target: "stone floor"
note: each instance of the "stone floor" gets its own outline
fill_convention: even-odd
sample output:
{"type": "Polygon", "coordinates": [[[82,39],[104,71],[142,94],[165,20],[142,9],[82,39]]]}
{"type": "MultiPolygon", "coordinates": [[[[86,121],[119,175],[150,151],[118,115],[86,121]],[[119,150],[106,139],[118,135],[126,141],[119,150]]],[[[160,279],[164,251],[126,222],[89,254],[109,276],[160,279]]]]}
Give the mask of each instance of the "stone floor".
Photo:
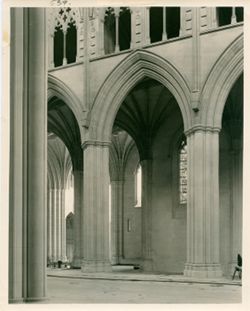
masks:
{"type": "Polygon", "coordinates": [[[132,304],[139,304],[188,303],[241,303],[241,282],[238,280],[232,281],[231,279],[201,280],[186,278],[181,275],[150,274],[128,268],[114,268],[112,273],[84,273],[79,270],[55,269],[48,269],[47,273],[48,293],[48,299],[45,303],[82,303],[95,304],[99,303],[132,304]]]}

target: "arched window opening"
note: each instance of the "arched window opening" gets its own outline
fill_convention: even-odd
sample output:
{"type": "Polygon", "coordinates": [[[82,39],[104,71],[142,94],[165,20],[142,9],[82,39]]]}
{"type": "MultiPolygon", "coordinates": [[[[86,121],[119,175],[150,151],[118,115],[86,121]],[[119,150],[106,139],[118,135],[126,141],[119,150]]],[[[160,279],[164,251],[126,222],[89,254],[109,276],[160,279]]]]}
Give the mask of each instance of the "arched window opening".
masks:
{"type": "Polygon", "coordinates": [[[172,38],[179,37],[180,27],[180,8],[178,7],[167,7],[166,10],[166,27],[167,37],[168,39],[172,38]]]}
{"type": "Polygon", "coordinates": [[[66,38],[66,54],[67,62],[68,64],[73,63],[76,61],[77,49],[77,31],[74,22],[70,22],[68,25],[67,33],[66,38]]]}
{"type": "Polygon", "coordinates": [[[76,62],[77,58],[77,21],[79,21],[79,13],[77,9],[67,8],[60,8],[54,18],[54,66],[56,67],[76,62]]]}
{"type": "Polygon", "coordinates": [[[63,62],[63,53],[64,37],[63,32],[61,26],[59,26],[55,28],[54,37],[54,65],[55,67],[62,66],[63,62]]]}
{"type": "Polygon", "coordinates": [[[141,202],[142,194],[142,169],[140,163],[137,167],[135,174],[135,207],[141,207],[141,206],[142,200],[141,202]]]}
{"type": "Polygon", "coordinates": [[[116,28],[116,22],[115,18],[114,9],[110,7],[106,10],[105,14],[104,25],[104,50],[105,54],[109,54],[114,53],[115,49],[116,28]]]}
{"type": "Polygon", "coordinates": [[[232,14],[232,7],[221,7],[217,8],[217,14],[218,22],[218,26],[222,26],[229,25],[231,24],[232,14]]]}
{"type": "Polygon", "coordinates": [[[187,204],[187,168],[188,170],[187,163],[187,147],[186,142],[183,138],[180,148],[179,153],[179,201],[181,205],[187,204]]]}
{"type": "Polygon", "coordinates": [[[236,14],[236,21],[238,22],[242,22],[244,19],[244,12],[243,7],[237,7],[235,8],[236,14]]]}
{"type": "Polygon", "coordinates": [[[163,8],[161,7],[151,7],[150,10],[150,35],[151,43],[162,41],[163,25],[163,8]]]}
{"type": "Polygon", "coordinates": [[[131,13],[129,8],[125,7],[121,7],[120,9],[119,20],[119,43],[120,51],[130,49],[131,37],[131,13]]]}

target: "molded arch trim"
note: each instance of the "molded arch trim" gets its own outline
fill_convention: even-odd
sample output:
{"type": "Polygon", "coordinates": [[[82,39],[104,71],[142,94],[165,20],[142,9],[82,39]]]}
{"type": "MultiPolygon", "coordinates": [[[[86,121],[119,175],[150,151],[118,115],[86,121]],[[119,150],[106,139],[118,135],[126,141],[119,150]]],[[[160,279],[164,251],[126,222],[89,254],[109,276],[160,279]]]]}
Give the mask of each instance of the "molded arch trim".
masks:
{"type": "Polygon", "coordinates": [[[243,35],[238,36],[232,43],[224,52],[219,58],[213,67],[210,73],[202,91],[200,103],[201,107],[201,123],[208,127],[221,128],[222,117],[225,104],[229,93],[234,84],[243,72],[243,35]]]}
{"type": "Polygon", "coordinates": [[[115,67],[115,68],[109,75],[101,87],[95,99],[90,120],[90,139],[104,141],[110,141],[113,123],[117,113],[124,99],[131,89],[140,81],[144,78],[148,77],[158,81],[167,88],[174,96],[180,108],[182,115],[185,129],[189,128],[191,124],[190,91],[188,84],[184,78],[173,65],[164,59],[150,52],[142,50],[136,50],[115,67]]]}

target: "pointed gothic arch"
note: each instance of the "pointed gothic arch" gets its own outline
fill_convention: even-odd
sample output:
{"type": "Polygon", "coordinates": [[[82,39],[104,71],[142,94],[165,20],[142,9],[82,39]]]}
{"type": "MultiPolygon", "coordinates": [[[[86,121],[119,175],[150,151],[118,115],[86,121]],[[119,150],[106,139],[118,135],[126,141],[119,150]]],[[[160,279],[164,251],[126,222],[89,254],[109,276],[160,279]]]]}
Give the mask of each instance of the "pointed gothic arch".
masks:
{"type": "Polygon", "coordinates": [[[209,127],[214,127],[221,128],[222,117],[225,104],[229,93],[234,84],[243,72],[243,35],[241,35],[236,39],[232,43],[223,53],[219,58],[215,64],[210,72],[202,90],[200,103],[201,117],[201,123],[209,127]]]}
{"type": "Polygon", "coordinates": [[[91,115],[89,138],[95,140],[106,141],[110,141],[110,137],[114,120],[117,113],[124,98],[135,85],[144,78],[147,77],[156,80],[166,87],[174,96],[178,104],[182,114],[184,126],[185,130],[189,128],[191,124],[190,91],[187,81],[174,66],[162,58],[150,52],[142,50],[136,50],[120,63],[110,74],[106,79],[100,89],[95,99],[91,115]]]}
{"type": "Polygon", "coordinates": [[[64,82],[57,78],[49,74],[48,77],[48,101],[54,96],[58,98],[68,105],[77,121],[79,129],[80,129],[81,141],[83,138],[83,134],[82,121],[81,116],[83,112],[83,107],[82,109],[81,103],[79,99],[75,94],[64,82]]]}

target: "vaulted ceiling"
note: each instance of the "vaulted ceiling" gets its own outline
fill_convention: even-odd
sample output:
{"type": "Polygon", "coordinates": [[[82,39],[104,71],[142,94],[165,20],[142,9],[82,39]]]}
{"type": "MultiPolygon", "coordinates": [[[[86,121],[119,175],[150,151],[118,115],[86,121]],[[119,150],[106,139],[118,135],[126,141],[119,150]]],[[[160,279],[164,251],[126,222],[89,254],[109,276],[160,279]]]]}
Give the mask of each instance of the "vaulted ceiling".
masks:
{"type": "Polygon", "coordinates": [[[172,114],[180,109],[174,97],[168,89],[155,80],[146,78],[134,87],[124,100],[117,114],[114,124],[113,132],[120,128],[129,133],[136,143],[140,156],[141,160],[151,157],[151,150],[152,144],[157,132],[164,122],[165,122],[174,115],[172,114]]]}
{"type": "Polygon", "coordinates": [[[53,133],[57,136],[63,141],[70,153],[74,170],[82,170],[83,166],[83,155],[81,145],[80,131],[76,119],[74,115],[68,106],[62,101],[56,97],[50,99],[48,106],[48,133],[53,133]]]}

